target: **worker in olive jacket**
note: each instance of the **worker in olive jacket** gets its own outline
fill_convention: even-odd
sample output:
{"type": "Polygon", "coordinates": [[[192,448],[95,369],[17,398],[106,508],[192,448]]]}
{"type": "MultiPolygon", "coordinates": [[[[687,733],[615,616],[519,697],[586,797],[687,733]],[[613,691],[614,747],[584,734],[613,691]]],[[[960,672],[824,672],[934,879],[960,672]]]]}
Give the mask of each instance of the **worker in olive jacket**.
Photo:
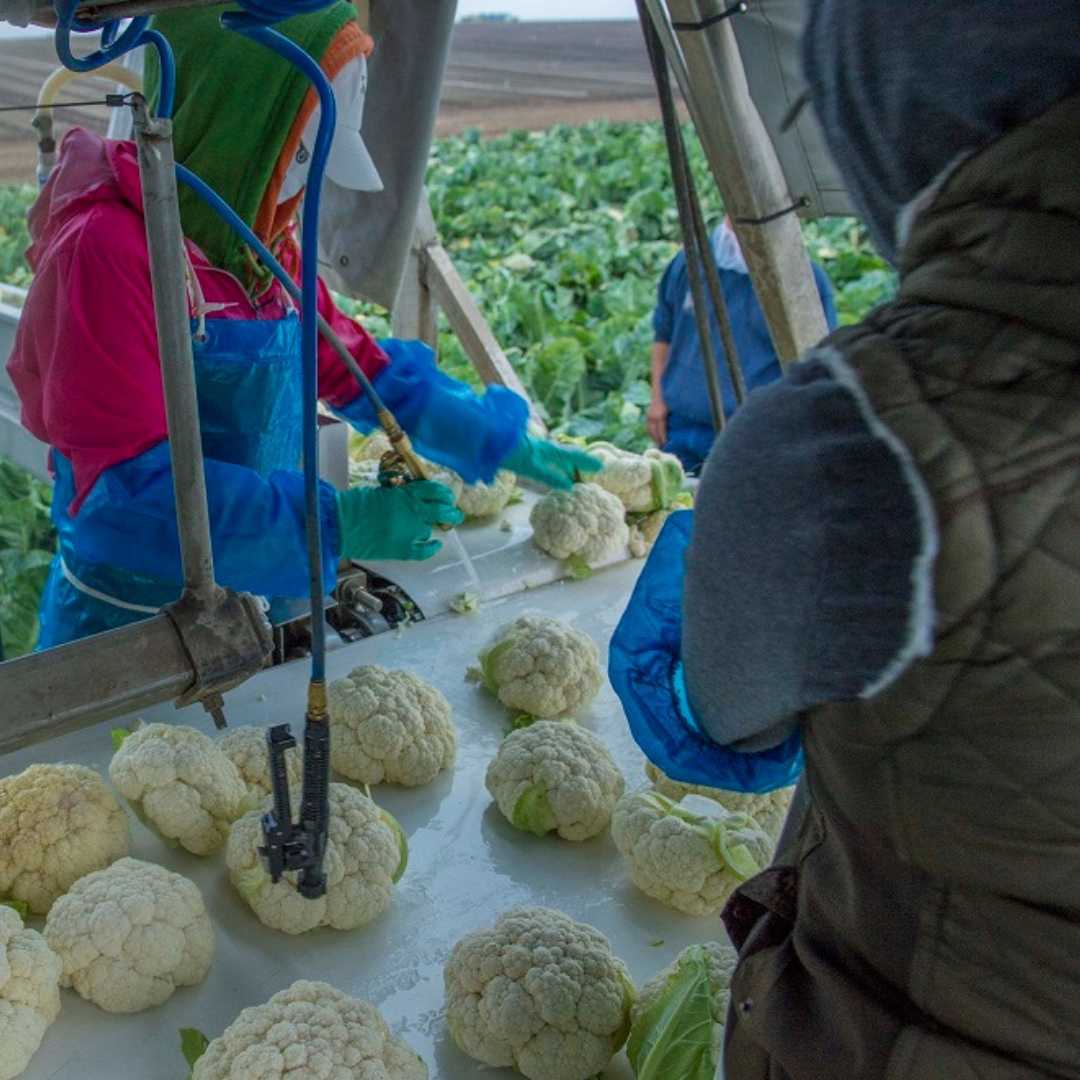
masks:
{"type": "Polygon", "coordinates": [[[836,331],[778,382],[752,394],[712,449],[694,513],[671,516],[612,644],[612,674],[638,740],[663,770],[681,779],[758,791],[788,781],[801,754],[806,811],[791,821],[774,866],[740,886],[723,915],[741,957],[732,982],[724,1058],[726,1080],[1000,1080],[1080,1078],[1080,13],[1075,2],[813,0],[803,44],[806,77],[835,158],[879,246],[900,270],[899,294],[856,326],[836,331]],[[680,560],[685,545],[686,569],[674,602],[660,603],[680,560]]]}

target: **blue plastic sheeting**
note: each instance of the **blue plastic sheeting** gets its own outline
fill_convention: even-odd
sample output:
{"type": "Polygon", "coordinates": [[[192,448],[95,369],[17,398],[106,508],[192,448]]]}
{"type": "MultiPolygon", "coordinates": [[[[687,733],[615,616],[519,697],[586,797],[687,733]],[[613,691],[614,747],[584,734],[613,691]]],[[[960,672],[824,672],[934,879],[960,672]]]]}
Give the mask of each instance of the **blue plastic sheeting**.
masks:
{"type": "MultiPolygon", "coordinates": [[[[434,353],[424,342],[389,339],[378,342],[392,362],[373,380],[374,389],[408,435],[418,453],[457,472],[466,483],[491,482],[503,461],[524,435],[529,413],[526,401],[514,392],[501,386],[489,386],[482,395],[437,369],[434,353]]],[[[372,405],[362,392],[338,413],[363,432],[375,428],[377,421],[372,405]]]]}
{"type": "Polygon", "coordinates": [[[633,738],[648,758],[674,780],[743,792],[763,793],[794,784],[802,770],[803,760],[799,730],[778,746],[759,752],[741,753],[718,744],[703,733],[692,712],[685,690],[680,655],[682,620],[683,565],[693,523],[693,511],[678,511],[670,516],[655,543],[610,644],[609,678],[625,710],[633,738]]]}
{"type": "MultiPolygon", "coordinates": [[[[270,598],[306,598],[309,592],[302,475],[296,470],[300,454],[300,378],[299,321],[292,316],[282,320],[207,320],[205,338],[195,341],[194,354],[216,581],[230,588],[270,598]]],[[[52,508],[64,564],[79,582],[124,604],[155,609],[178,598],[182,577],[169,449],[167,441],[102,473],[74,518],[66,510],[75,494],[70,463],[54,450],[52,457],[57,476],[52,508]]],[[[58,556],[53,565],[42,602],[39,648],[49,647],[139,620],[149,614],[87,595],[65,577],[58,556]]],[[[330,485],[320,484],[324,592],[333,590],[340,547],[335,493],[330,485]]]]}

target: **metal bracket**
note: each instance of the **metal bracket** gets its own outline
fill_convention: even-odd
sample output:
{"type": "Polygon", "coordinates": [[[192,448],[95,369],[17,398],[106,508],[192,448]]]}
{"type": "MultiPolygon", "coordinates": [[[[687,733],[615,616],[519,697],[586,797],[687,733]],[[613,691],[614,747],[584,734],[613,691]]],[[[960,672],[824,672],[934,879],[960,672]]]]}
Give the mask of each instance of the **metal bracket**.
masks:
{"type": "Polygon", "coordinates": [[[183,647],[190,660],[195,677],[193,682],[176,701],[177,708],[201,701],[219,729],[225,726],[221,693],[236,686],[268,665],[273,651],[272,629],[259,601],[253,595],[220,589],[208,604],[186,592],[179,600],[163,609],[175,626],[183,647]]]}

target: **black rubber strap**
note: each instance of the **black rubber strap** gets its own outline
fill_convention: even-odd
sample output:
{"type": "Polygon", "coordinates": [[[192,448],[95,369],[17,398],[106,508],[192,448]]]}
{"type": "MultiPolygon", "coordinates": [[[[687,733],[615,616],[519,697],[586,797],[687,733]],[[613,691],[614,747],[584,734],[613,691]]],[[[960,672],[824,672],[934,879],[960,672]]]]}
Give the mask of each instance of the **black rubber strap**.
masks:
{"type": "Polygon", "coordinates": [[[759,218],[735,217],[735,222],[739,224],[760,226],[771,222],[792,213],[810,206],[810,199],[806,196],[802,196],[794,203],[788,207],[759,218]]]}
{"type": "Polygon", "coordinates": [[[724,10],[698,22],[688,21],[673,21],[671,25],[674,30],[682,32],[695,32],[702,31],[735,15],[746,13],[750,5],[744,0],[739,2],[724,10]]]}

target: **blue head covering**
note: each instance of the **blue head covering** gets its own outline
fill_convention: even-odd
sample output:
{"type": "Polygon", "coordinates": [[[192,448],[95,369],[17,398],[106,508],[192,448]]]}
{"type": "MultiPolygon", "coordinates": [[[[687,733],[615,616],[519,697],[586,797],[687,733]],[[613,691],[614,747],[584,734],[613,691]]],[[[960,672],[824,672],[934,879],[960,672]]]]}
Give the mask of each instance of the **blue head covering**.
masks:
{"type": "Polygon", "coordinates": [[[802,47],[805,74],[833,156],[882,254],[894,263],[900,248],[896,218],[901,209],[938,178],[952,163],[991,142],[1011,128],[1033,119],[1070,93],[1080,91],[1080,5],[1074,0],[914,0],[902,3],[879,0],[810,0],[802,47]]]}

